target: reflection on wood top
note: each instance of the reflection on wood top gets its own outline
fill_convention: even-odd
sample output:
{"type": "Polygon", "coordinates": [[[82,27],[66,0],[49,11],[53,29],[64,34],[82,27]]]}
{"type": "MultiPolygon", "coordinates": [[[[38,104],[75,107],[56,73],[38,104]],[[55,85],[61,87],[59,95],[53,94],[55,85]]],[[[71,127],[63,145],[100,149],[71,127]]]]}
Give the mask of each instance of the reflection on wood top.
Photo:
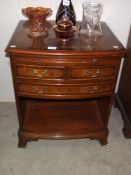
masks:
{"type": "Polygon", "coordinates": [[[111,53],[118,54],[118,55],[123,53],[124,56],[125,51],[124,47],[122,45],[114,35],[109,28],[103,21],[102,24],[102,28],[103,34],[102,36],[95,39],[88,38],[79,34],[79,30],[80,22],[77,22],[77,30],[74,36],[68,41],[64,43],[57,38],[52,28],[52,27],[55,23],[53,21],[49,21],[46,23],[48,30],[48,35],[46,38],[42,37],[32,39],[27,35],[27,31],[26,31],[29,24],[29,23],[30,22],[22,20],[24,21],[20,21],[10,41],[6,50],[7,52],[16,53],[38,54],[45,54],[49,55],[56,54],[58,55],[58,50],[60,55],[68,55],[68,52],[71,56],[71,54],[76,55],[74,54],[85,55],[91,55],[99,52],[99,54],[106,52],[106,54],[113,54],[111,53]]]}

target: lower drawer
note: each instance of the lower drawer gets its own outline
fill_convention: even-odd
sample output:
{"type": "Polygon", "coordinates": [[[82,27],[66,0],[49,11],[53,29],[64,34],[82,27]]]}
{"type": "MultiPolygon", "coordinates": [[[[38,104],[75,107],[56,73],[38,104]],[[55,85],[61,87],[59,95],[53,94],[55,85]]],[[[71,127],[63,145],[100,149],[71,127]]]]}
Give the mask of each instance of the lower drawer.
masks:
{"type": "Polygon", "coordinates": [[[94,84],[89,84],[79,85],[81,84],[69,85],[65,84],[61,85],[47,84],[39,85],[29,84],[19,83],[17,86],[18,90],[17,88],[18,95],[22,95],[33,96],[45,97],[58,96],[74,96],[72,95],[78,96],[83,95],[87,97],[89,96],[90,97],[94,96],[96,97],[104,94],[106,95],[110,95],[113,91],[113,85],[112,83],[94,84]]]}

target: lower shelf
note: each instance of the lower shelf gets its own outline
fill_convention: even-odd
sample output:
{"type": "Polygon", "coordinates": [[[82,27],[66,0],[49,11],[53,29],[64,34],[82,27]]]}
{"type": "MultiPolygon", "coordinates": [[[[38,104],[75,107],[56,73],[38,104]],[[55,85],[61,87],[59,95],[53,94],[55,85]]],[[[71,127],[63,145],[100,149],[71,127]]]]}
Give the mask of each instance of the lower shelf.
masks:
{"type": "Polygon", "coordinates": [[[97,100],[82,100],[76,101],[78,100],[66,101],[53,101],[47,100],[43,101],[39,100],[28,100],[27,103],[26,111],[24,119],[23,129],[22,129],[24,133],[28,133],[28,135],[34,135],[34,137],[43,138],[62,139],[75,138],[88,137],[93,136],[94,133],[99,132],[103,132],[105,129],[100,112],[98,105],[97,100]]]}

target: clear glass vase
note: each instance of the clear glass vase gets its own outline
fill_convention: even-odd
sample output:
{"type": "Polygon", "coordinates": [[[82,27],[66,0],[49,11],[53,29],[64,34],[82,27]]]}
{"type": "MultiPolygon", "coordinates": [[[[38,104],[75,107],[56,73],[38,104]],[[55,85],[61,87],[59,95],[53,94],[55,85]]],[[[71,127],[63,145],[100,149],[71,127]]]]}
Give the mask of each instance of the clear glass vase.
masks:
{"type": "Polygon", "coordinates": [[[94,2],[86,2],[82,4],[83,8],[83,16],[82,25],[80,26],[79,33],[83,35],[86,35],[88,37],[95,37],[100,36],[102,35],[101,22],[100,20],[102,12],[102,5],[100,3],[94,2]]]}

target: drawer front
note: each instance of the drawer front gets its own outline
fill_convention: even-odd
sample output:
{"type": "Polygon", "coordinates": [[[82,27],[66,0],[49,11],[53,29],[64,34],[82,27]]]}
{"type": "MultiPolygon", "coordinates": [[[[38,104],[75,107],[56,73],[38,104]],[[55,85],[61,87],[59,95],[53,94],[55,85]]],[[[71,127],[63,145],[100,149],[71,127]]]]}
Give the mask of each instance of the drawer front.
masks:
{"type": "Polygon", "coordinates": [[[111,66],[113,67],[98,67],[100,66],[94,67],[89,67],[91,66],[87,67],[83,68],[84,67],[72,68],[70,70],[70,79],[84,79],[82,80],[87,79],[87,80],[94,79],[113,79],[115,77],[116,71],[115,67],[111,66]]]}
{"type": "Polygon", "coordinates": [[[108,56],[110,57],[104,56],[99,57],[93,56],[72,56],[68,55],[64,56],[60,55],[54,56],[44,56],[40,58],[40,56],[37,56],[35,55],[31,57],[24,56],[20,55],[22,56],[14,56],[14,59],[12,60],[14,64],[18,64],[35,65],[49,65],[50,62],[53,65],[63,65],[63,64],[67,66],[72,64],[79,65],[86,65],[84,64],[91,65],[109,65],[117,65],[119,64],[121,59],[117,56],[108,56]]]}
{"type": "Polygon", "coordinates": [[[111,83],[98,84],[80,85],[49,85],[51,84],[39,85],[27,84],[21,83],[23,84],[18,84],[18,94],[21,95],[40,95],[41,97],[46,95],[47,96],[51,96],[67,95],[65,96],[72,95],[84,95],[88,97],[89,96],[100,96],[101,94],[105,94],[110,95],[112,93],[113,89],[113,84],[111,83]]]}
{"type": "Polygon", "coordinates": [[[65,75],[65,72],[63,67],[53,67],[49,66],[51,67],[45,66],[47,67],[41,66],[25,65],[16,65],[16,76],[19,77],[30,78],[37,79],[41,78],[42,79],[64,79],[65,75]]]}

